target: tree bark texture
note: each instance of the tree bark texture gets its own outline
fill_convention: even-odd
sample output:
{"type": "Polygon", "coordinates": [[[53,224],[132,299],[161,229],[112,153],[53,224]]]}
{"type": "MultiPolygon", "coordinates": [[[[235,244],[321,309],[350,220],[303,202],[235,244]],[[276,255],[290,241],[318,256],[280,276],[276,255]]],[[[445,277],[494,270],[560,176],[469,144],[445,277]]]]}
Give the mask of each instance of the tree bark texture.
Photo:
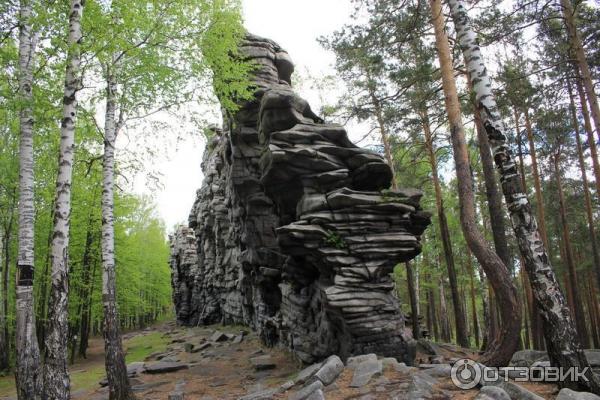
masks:
{"type": "Polygon", "coordinates": [[[587,176],[587,168],[584,155],[582,142],[580,137],[579,122],[577,118],[577,112],[570,82],[568,82],[568,86],[570,101],[570,105],[575,133],[577,146],[578,160],[583,184],[584,198],[589,235],[592,251],[594,270],[598,286],[600,287],[600,256],[594,224],[594,220],[591,195],[589,188],[589,184],[587,176]]]}
{"type": "Polygon", "coordinates": [[[103,333],[105,341],[105,361],[106,371],[109,387],[109,400],[125,400],[134,399],[129,383],[119,329],[119,322],[116,304],[116,278],[114,248],[114,176],[116,125],[115,117],[116,107],[116,94],[117,86],[115,77],[109,67],[107,67],[106,112],[105,116],[103,168],[102,215],[102,234],[101,247],[103,268],[102,281],[102,295],[104,314],[103,333]]]}
{"type": "Polygon", "coordinates": [[[455,319],[457,343],[461,346],[465,347],[469,346],[467,331],[467,325],[458,291],[458,286],[452,246],[450,235],[438,172],[436,155],[429,120],[427,114],[424,110],[421,114],[421,119],[425,137],[425,146],[427,151],[432,172],[432,178],[434,186],[437,212],[443,251],[447,269],[451,292],[455,319]]]}
{"type": "MultiPolygon", "coordinates": [[[[456,28],[458,40],[467,60],[473,88],[492,150],[501,178],[502,187],[520,249],[544,322],[544,331],[550,360],[553,366],[585,368],[589,365],[581,348],[570,313],[551,266],[550,260],[540,236],[536,219],[532,212],[530,203],[521,186],[518,170],[506,141],[507,132],[500,117],[482,55],[464,5],[461,0],[449,0],[453,20],[456,28]]],[[[600,384],[589,369],[588,382],[562,382],[561,386],[579,390],[584,390],[600,393],[600,384]]]]}
{"type": "Polygon", "coordinates": [[[457,176],[461,226],[467,243],[472,252],[484,270],[500,305],[501,323],[497,342],[482,357],[480,361],[486,365],[495,366],[503,366],[507,365],[518,346],[521,320],[521,311],[515,287],[511,279],[509,270],[499,257],[490,247],[477,226],[473,187],[471,176],[467,145],[464,133],[459,101],[454,78],[452,60],[447,37],[445,31],[441,4],[441,0],[430,0],[437,47],[442,75],[442,83],[445,96],[445,101],[451,133],[451,137],[457,176]]]}
{"type": "Polygon", "coordinates": [[[410,262],[406,262],[405,264],[407,276],[407,285],[409,294],[411,310],[411,317],[413,338],[416,340],[420,339],[419,314],[417,303],[417,299],[415,287],[415,281],[412,267],[410,262]]]}
{"type": "Polygon", "coordinates": [[[80,86],[80,52],[79,47],[82,35],[81,28],[81,20],[84,4],[82,0],[71,0],[69,14],[69,30],[67,38],[68,51],[65,75],[61,132],[53,231],[51,249],[51,288],[48,312],[48,327],[45,342],[45,358],[43,379],[44,389],[43,398],[55,400],[68,400],[70,396],[70,382],[67,364],[68,332],[68,255],[71,202],[71,191],[77,106],[76,94],[80,86]]]}
{"type": "Polygon", "coordinates": [[[36,36],[33,32],[31,23],[33,6],[32,2],[28,0],[22,0],[20,4],[19,31],[19,84],[18,95],[21,102],[20,117],[19,185],[19,197],[18,262],[16,296],[16,349],[17,355],[15,375],[16,379],[17,395],[20,400],[36,400],[40,398],[41,384],[40,356],[35,326],[33,286],[34,272],[34,167],[33,142],[33,125],[34,121],[32,103],[33,70],[36,36]]]}
{"type": "Polygon", "coordinates": [[[580,73],[593,120],[598,138],[600,141],[600,110],[597,97],[594,88],[594,84],[579,33],[578,33],[575,21],[575,13],[572,4],[570,0],[560,0],[565,24],[569,37],[571,47],[574,53],[576,62],[580,73]]]}

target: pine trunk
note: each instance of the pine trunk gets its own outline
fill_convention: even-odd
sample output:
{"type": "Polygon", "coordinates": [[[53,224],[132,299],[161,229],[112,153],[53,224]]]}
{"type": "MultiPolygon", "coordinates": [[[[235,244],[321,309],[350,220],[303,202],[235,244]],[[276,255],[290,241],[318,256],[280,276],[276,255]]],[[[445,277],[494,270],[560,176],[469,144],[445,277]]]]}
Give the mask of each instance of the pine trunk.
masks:
{"type": "Polygon", "coordinates": [[[600,140],[600,110],[597,97],[594,88],[594,84],[581,40],[576,27],[575,18],[575,13],[572,4],[570,0],[560,0],[563,15],[570,41],[570,46],[573,50],[575,58],[585,89],[587,99],[589,103],[591,113],[599,140],[600,140]]]}
{"type": "Polygon", "coordinates": [[[570,82],[568,82],[568,86],[570,101],[570,105],[575,133],[576,139],[578,159],[583,185],[584,197],[588,230],[590,235],[589,239],[591,243],[594,269],[597,282],[600,287],[600,256],[594,224],[594,219],[592,205],[591,194],[589,188],[589,184],[587,176],[587,169],[580,134],[579,125],[574,98],[570,82]]]}
{"type": "Polygon", "coordinates": [[[500,305],[501,321],[497,342],[482,357],[480,361],[486,365],[495,366],[503,366],[507,365],[518,346],[521,320],[521,312],[516,290],[507,267],[500,258],[490,247],[477,226],[473,187],[467,145],[464,133],[459,101],[454,78],[452,60],[447,37],[445,31],[441,4],[441,0],[431,0],[433,22],[442,75],[442,82],[451,134],[451,138],[456,168],[461,225],[466,242],[474,255],[484,270],[492,287],[500,305]]]}
{"type": "Polygon", "coordinates": [[[545,208],[542,193],[541,182],[537,160],[537,151],[536,153],[534,138],[528,110],[524,112],[525,118],[525,122],[532,165],[532,172],[534,179],[534,184],[539,225],[539,228],[542,239],[547,251],[549,251],[548,239],[547,231],[545,223],[546,219],[545,214],[545,208]]]}
{"type": "Polygon", "coordinates": [[[434,186],[440,233],[445,260],[447,268],[452,298],[455,317],[457,343],[461,346],[465,347],[469,346],[467,331],[467,325],[458,291],[458,287],[456,275],[456,270],[449,229],[447,221],[439,176],[438,172],[436,155],[428,117],[426,112],[421,112],[421,119],[425,137],[425,145],[428,154],[432,172],[432,178],[434,186]]]}
{"type": "Polygon", "coordinates": [[[119,329],[119,321],[116,303],[116,279],[114,249],[114,158],[116,134],[116,123],[115,119],[116,105],[116,79],[107,66],[106,112],[105,121],[103,165],[102,220],[102,261],[103,265],[102,284],[102,296],[104,312],[103,334],[105,341],[105,361],[106,371],[109,387],[109,400],[127,400],[135,398],[130,388],[119,329]]]}
{"type": "Polygon", "coordinates": [[[18,269],[17,274],[16,299],[16,379],[17,393],[19,400],[36,400],[40,398],[41,390],[41,384],[40,355],[35,326],[33,287],[34,273],[34,222],[35,218],[34,197],[33,111],[32,104],[33,66],[36,40],[32,30],[31,22],[32,16],[32,3],[27,0],[22,0],[20,5],[19,38],[19,98],[22,102],[20,113],[19,191],[18,269]]]}
{"type": "Polygon", "coordinates": [[[478,141],[478,145],[484,178],[486,195],[495,251],[506,266],[511,270],[513,269],[513,263],[508,244],[502,201],[502,196],[498,188],[494,168],[494,163],[489,146],[489,142],[482,123],[480,113],[475,104],[473,104],[475,125],[478,141]]]}
{"type": "Polygon", "coordinates": [[[581,81],[579,72],[575,66],[576,79],[575,82],[581,107],[581,112],[584,119],[584,126],[587,136],[587,140],[590,151],[595,179],[597,201],[600,196],[600,165],[598,157],[598,153],[595,138],[594,140],[592,125],[590,119],[589,111],[587,106],[585,93],[581,81]]]}
{"type": "Polygon", "coordinates": [[[451,342],[451,331],[448,316],[448,312],[446,303],[444,285],[443,280],[440,276],[439,281],[439,286],[440,308],[440,328],[441,330],[440,335],[443,342],[451,342]]]}
{"type": "Polygon", "coordinates": [[[376,96],[374,92],[370,88],[370,94],[373,104],[375,110],[376,118],[379,127],[382,143],[384,147],[384,152],[386,160],[391,170],[392,174],[392,189],[397,190],[396,173],[392,153],[391,146],[389,142],[389,136],[385,124],[383,116],[383,112],[380,101],[376,96]]]}
{"type": "Polygon", "coordinates": [[[467,262],[469,277],[470,294],[471,306],[472,317],[473,329],[473,335],[475,340],[476,348],[479,348],[480,342],[479,334],[480,336],[476,302],[475,286],[474,282],[475,278],[475,273],[472,261],[470,252],[468,252],[467,257],[467,262]]]}
{"type": "Polygon", "coordinates": [[[553,160],[554,170],[558,193],[559,201],[559,211],[562,230],[562,236],[564,240],[564,251],[565,255],[564,259],[567,266],[569,281],[569,286],[572,298],[572,303],[577,330],[581,344],[585,348],[589,346],[585,315],[583,311],[583,304],[580,298],[578,288],[578,282],[570,236],[568,221],[566,213],[566,205],[562,183],[561,171],[559,166],[561,153],[553,155],[553,160]]]}
{"type": "Polygon", "coordinates": [[[70,396],[70,382],[67,364],[67,355],[69,331],[68,320],[68,261],[69,231],[71,207],[71,191],[75,137],[75,128],[77,108],[76,94],[79,89],[80,83],[79,71],[80,59],[79,44],[82,36],[80,23],[83,9],[82,0],[71,0],[69,14],[69,31],[67,40],[68,50],[64,85],[63,110],[61,125],[61,134],[54,218],[54,225],[52,238],[51,263],[52,267],[47,336],[45,340],[44,391],[43,397],[48,399],[61,400],[68,400],[70,396]]]}
{"type": "Polygon", "coordinates": [[[411,317],[413,338],[416,340],[420,339],[419,317],[415,287],[415,281],[412,267],[409,261],[405,263],[407,278],[407,284],[411,309],[411,317]]]}
{"type": "MultiPolygon", "coordinates": [[[[473,88],[498,169],[501,175],[501,183],[519,246],[544,322],[544,331],[550,360],[553,365],[565,368],[574,367],[584,368],[589,366],[578,340],[573,321],[553,272],[548,255],[537,228],[537,222],[526,195],[522,189],[518,171],[510,150],[506,143],[506,131],[499,114],[485,65],[465,8],[461,0],[449,0],[452,15],[457,33],[457,38],[468,62],[473,88]]],[[[579,390],[584,390],[600,393],[600,384],[588,368],[588,382],[561,382],[561,386],[579,390]]]]}

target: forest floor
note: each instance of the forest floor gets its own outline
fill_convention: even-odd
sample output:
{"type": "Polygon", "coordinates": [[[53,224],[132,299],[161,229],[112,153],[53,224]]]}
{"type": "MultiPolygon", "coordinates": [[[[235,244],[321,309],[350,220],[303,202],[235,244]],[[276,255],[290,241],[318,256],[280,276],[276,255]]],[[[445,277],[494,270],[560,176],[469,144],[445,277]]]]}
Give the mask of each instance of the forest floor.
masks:
{"type": "MultiPolygon", "coordinates": [[[[287,382],[296,380],[303,367],[286,351],[279,348],[266,348],[255,334],[240,326],[213,326],[189,328],[177,327],[171,322],[158,324],[142,331],[131,332],[123,335],[123,343],[127,353],[126,357],[129,368],[134,370],[142,363],[134,363],[146,360],[146,366],[153,365],[157,367],[177,365],[183,368],[172,372],[146,373],[140,368],[130,380],[138,398],[146,400],[166,400],[172,393],[185,392],[185,400],[215,400],[236,399],[249,394],[279,387],[287,382]],[[264,369],[251,360],[258,358],[266,361],[264,369]]],[[[334,383],[325,389],[325,398],[334,400],[349,399],[389,399],[391,395],[407,385],[411,378],[410,374],[400,372],[387,366],[380,377],[360,388],[349,387],[353,377],[352,369],[345,368],[334,383]]],[[[108,400],[108,389],[98,384],[104,377],[104,347],[102,337],[91,339],[87,359],[78,360],[70,367],[72,384],[72,398],[79,400],[108,400]]],[[[449,379],[441,378],[436,388],[453,399],[472,400],[479,390],[464,391],[456,388],[449,379]]],[[[554,399],[558,390],[552,385],[527,384],[522,386],[546,399],[554,399]]],[[[0,378],[0,400],[15,400],[14,377],[0,378]]],[[[463,357],[469,355],[459,350],[453,351],[452,345],[444,349],[448,356],[463,357]]],[[[290,394],[286,393],[275,393],[269,398],[284,399],[290,394]]],[[[427,362],[427,355],[417,354],[417,362],[427,362]]]]}

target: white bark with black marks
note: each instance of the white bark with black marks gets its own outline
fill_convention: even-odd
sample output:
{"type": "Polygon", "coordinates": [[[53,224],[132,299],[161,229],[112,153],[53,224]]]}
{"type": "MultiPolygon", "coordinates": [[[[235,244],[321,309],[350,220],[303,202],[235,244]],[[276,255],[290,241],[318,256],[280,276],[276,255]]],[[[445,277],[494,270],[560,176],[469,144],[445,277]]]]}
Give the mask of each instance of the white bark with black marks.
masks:
{"type": "Polygon", "coordinates": [[[40,360],[38,342],[36,337],[33,292],[34,264],[34,174],[32,89],[33,81],[33,70],[36,36],[33,32],[31,24],[33,5],[29,0],[22,0],[20,4],[19,31],[19,60],[18,69],[19,83],[18,96],[20,103],[20,140],[19,163],[19,195],[18,264],[16,294],[16,351],[17,355],[15,375],[16,379],[17,393],[19,400],[39,400],[41,391],[40,360]]]}
{"type": "MultiPolygon", "coordinates": [[[[506,141],[507,131],[501,119],[492,89],[490,79],[464,4],[461,0],[448,0],[457,34],[457,38],[466,60],[472,86],[499,173],[503,191],[520,250],[532,287],[534,295],[538,302],[544,323],[544,332],[550,360],[553,366],[584,368],[589,365],[581,349],[570,313],[553,271],[547,252],[539,234],[537,222],[528,199],[522,188],[518,169],[506,141]]],[[[600,393],[600,385],[589,369],[587,377],[590,381],[562,382],[562,386],[578,390],[583,390],[600,393]]]]}
{"type": "Polygon", "coordinates": [[[71,0],[69,15],[69,30],[67,40],[68,49],[65,76],[60,146],[53,230],[51,248],[51,290],[48,308],[48,329],[45,341],[45,363],[43,373],[44,399],[61,400],[68,400],[70,396],[70,383],[67,365],[68,331],[68,254],[71,205],[71,191],[77,106],[76,94],[81,85],[80,68],[80,42],[82,37],[81,20],[85,0],[71,0]]]}
{"type": "Polygon", "coordinates": [[[119,329],[119,322],[116,304],[116,278],[114,248],[114,180],[115,146],[117,127],[115,117],[117,104],[116,99],[117,82],[111,66],[106,66],[106,102],[104,140],[103,169],[103,187],[101,203],[102,209],[102,235],[101,244],[103,269],[102,278],[102,296],[104,312],[104,322],[103,331],[105,342],[105,361],[106,371],[109,387],[109,400],[127,400],[135,398],[130,388],[119,329]]]}

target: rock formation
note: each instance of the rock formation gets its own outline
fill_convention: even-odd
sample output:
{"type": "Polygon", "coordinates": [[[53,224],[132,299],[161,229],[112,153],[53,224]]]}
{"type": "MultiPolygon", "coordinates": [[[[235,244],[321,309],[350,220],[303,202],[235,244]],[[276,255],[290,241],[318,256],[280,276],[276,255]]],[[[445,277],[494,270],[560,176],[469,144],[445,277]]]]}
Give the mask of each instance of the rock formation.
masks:
{"type": "Polygon", "coordinates": [[[420,191],[410,189],[390,191],[391,171],[380,155],[353,145],[342,126],[325,122],[312,112],[307,102],[290,88],[293,65],[287,53],[272,41],[248,34],[241,47],[242,54],[257,65],[254,75],[255,99],[241,105],[240,110],[225,120],[223,130],[216,129],[203,157],[202,167],[205,177],[190,215],[189,227],[194,230],[196,241],[190,239],[190,229],[183,227],[172,238],[172,259],[174,298],[179,323],[191,325],[220,322],[245,324],[256,330],[264,342],[270,345],[280,343],[290,348],[303,362],[310,363],[335,353],[344,359],[354,354],[375,353],[412,362],[410,335],[406,329],[390,275],[395,265],[413,258],[420,252],[420,236],[430,222],[428,214],[419,209],[420,191]]]}

